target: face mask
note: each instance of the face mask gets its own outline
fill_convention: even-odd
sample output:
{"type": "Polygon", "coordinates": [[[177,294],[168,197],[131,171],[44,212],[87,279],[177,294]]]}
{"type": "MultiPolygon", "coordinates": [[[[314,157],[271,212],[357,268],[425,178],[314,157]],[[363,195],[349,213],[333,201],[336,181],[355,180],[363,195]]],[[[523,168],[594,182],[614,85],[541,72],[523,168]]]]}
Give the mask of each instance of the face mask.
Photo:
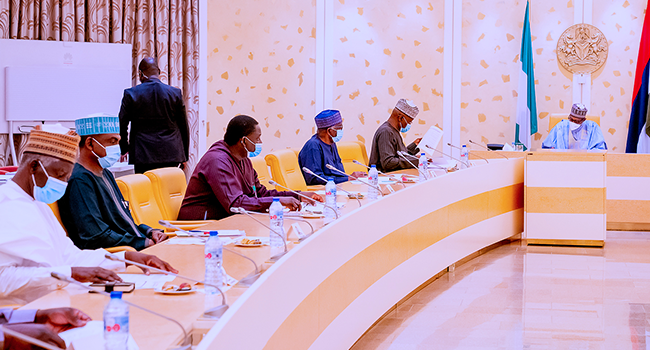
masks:
{"type": "MultiPolygon", "coordinates": [[[[410,130],[411,126],[412,125],[407,123],[406,127],[401,128],[400,131],[402,133],[406,133],[410,130]]],[[[401,127],[401,124],[400,125],[401,127]]]]}
{"type": "MultiPolygon", "coordinates": [[[[249,139],[247,137],[243,137],[247,140],[254,145],[255,145],[255,150],[252,152],[248,151],[248,156],[252,158],[258,156],[262,151],[262,143],[254,143],[249,139]]],[[[244,143],[246,150],[248,150],[248,149],[244,143]]]]}
{"type": "Polygon", "coordinates": [[[55,178],[50,177],[40,161],[39,162],[41,167],[48,178],[48,179],[44,187],[37,187],[33,173],[32,178],[34,185],[33,194],[35,200],[48,204],[54,203],[60,199],[65,193],[67,186],[67,182],[64,182],[55,178]]]}
{"type": "Polygon", "coordinates": [[[333,141],[333,142],[337,143],[340,142],[343,137],[344,133],[343,129],[338,130],[336,129],[332,129],[335,130],[337,133],[335,137],[332,137],[333,141]]]}
{"type": "Polygon", "coordinates": [[[105,147],[103,145],[93,138],[93,140],[103,148],[106,152],[106,156],[102,157],[97,156],[93,151],[93,153],[98,159],[100,166],[105,169],[109,168],[115,164],[119,159],[121,155],[121,149],[119,145],[116,145],[105,147]]]}

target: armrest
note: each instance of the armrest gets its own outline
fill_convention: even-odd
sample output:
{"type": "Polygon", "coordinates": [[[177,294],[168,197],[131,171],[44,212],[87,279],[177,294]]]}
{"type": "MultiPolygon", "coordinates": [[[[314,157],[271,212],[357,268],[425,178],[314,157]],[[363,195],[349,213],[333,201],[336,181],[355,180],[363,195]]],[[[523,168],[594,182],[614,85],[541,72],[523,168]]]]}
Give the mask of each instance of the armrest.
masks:
{"type": "Polygon", "coordinates": [[[136,251],[136,249],[130,246],[120,246],[116,247],[106,248],[104,249],[110,253],[115,253],[125,251],[136,251]]]}

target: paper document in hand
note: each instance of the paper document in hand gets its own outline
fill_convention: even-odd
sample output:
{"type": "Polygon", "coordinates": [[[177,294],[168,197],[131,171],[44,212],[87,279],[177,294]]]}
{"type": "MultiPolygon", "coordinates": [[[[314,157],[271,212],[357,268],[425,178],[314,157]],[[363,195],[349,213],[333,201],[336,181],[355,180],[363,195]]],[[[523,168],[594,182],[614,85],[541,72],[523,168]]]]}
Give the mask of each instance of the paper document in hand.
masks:
{"type": "Polygon", "coordinates": [[[158,274],[145,275],[143,274],[118,274],[124,282],[130,282],[135,284],[135,289],[158,289],[162,288],[165,283],[173,280],[176,278],[173,276],[158,274]]]}
{"type": "Polygon", "coordinates": [[[422,138],[418,146],[420,150],[425,152],[431,156],[436,152],[428,147],[436,149],[442,138],[443,134],[442,130],[436,126],[432,126],[422,138]]]}

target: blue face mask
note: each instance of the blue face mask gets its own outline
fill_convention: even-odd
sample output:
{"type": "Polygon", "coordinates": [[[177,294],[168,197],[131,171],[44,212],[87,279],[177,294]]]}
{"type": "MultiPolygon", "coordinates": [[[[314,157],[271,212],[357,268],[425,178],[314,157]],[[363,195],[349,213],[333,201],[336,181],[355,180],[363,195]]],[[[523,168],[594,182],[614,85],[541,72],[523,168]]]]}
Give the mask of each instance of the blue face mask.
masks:
{"type": "Polygon", "coordinates": [[[406,133],[410,130],[411,126],[412,125],[407,123],[407,126],[400,129],[401,134],[402,133],[406,133]]]}
{"type": "MultiPolygon", "coordinates": [[[[255,143],[246,137],[244,137],[244,138],[255,146],[255,150],[252,152],[248,151],[248,156],[252,158],[253,157],[255,157],[261,154],[262,150],[262,143],[255,143]]],[[[245,149],[248,150],[248,148],[244,142],[245,149]]]]}
{"type": "Polygon", "coordinates": [[[114,145],[106,147],[93,138],[92,140],[101,146],[106,151],[106,156],[102,157],[97,156],[93,151],[93,153],[98,159],[100,166],[105,169],[109,168],[115,164],[119,159],[121,155],[121,149],[119,145],[114,145]]]}
{"type": "Polygon", "coordinates": [[[37,187],[33,173],[32,178],[34,184],[33,195],[35,200],[48,204],[51,204],[59,200],[65,193],[67,186],[67,182],[64,182],[55,178],[50,177],[40,161],[39,162],[41,167],[48,178],[48,179],[44,187],[37,187]]]}
{"type": "Polygon", "coordinates": [[[335,135],[337,136],[333,137],[332,136],[333,142],[337,143],[341,141],[343,137],[344,133],[344,130],[342,129],[332,129],[335,130],[337,134],[335,135]]]}

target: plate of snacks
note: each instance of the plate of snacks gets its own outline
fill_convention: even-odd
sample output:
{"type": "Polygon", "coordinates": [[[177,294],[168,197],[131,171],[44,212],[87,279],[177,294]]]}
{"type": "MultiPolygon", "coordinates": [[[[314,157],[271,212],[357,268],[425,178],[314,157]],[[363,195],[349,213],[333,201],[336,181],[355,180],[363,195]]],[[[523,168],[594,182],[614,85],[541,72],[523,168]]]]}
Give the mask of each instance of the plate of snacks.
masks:
{"type": "Polygon", "coordinates": [[[158,289],[154,289],[154,292],[164,294],[171,294],[175,295],[180,294],[186,294],[193,293],[197,291],[193,286],[188,283],[183,283],[179,285],[171,285],[173,284],[166,285],[161,288],[158,289]]]}
{"type": "Polygon", "coordinates": [[[242,239],[236,242],[235,245],[241,247],[259,247],[263,245],[262,241],[260,239],[256,239],[242,238],[242,239]]]}

